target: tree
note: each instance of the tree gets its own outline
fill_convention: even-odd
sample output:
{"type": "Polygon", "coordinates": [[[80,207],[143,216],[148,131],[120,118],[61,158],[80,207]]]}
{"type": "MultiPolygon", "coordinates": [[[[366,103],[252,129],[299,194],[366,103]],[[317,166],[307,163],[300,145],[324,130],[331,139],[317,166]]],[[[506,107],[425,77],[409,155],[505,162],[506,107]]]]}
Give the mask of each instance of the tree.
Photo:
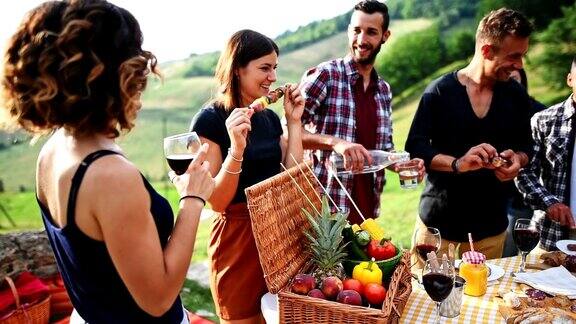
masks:
{"type": "Polygon", "coordinates": [[[562,8],[563,13],[563,17],[553,20],[545,31],[543,31],[537,39],[542,43],[543,52],[537,56],[534,63],[538,66],[543,79],[555,88],[560,89],[565,87],[566,76],[569,71],[572,60],[576,55],[576,29],[572,28],[576,25],[576,6],[562,8]]]}
{"type": "Polygon", "coordinates": [[[552,19],[562,16],[561,6],[570,6],[574,4],[576,0],[554,0],[552,5],[550,0],[481,0],[478,9],[478,18],[480,19],[489,12],[493,10],[505,7],[519,11],[523,13],[532,20],[537,29],[542,29],[546,27],[552,19]]]}
{"type": "Polygon", "coordinates": [[[378,73],[384,77],[390,84],[395,93],[400,93],[411,85],[419,81],[424,77],[429,75],[440,67],[443,62],[443,49],[440,39],[439,27],[435,25],[429,29],[407,35],[399,39],[389,47],[378,57],[375,65],[378,73]]]}

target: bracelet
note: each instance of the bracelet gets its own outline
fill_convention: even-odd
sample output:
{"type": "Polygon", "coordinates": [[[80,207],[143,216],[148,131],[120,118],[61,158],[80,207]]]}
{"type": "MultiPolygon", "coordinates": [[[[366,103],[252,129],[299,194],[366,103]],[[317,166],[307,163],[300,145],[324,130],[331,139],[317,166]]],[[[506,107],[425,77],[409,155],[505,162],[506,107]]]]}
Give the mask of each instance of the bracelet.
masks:
{"type": "Polygon", "coordinates": [[[234,175],[239,175],[242,171],[241,167],[238,171],[234,172],[227,169],[223,166],[222,167],[222,168],[226,173],[234,175]]]}
{"type": "Polygon", "coordinates": [[[203,204],[204,207],[206,205],[206,201],[202,198],[198,196],[194,195],[186,195],[182,197],[179,200],[180,202],[185,199],[190,198],[192,198],[200,200],[203,204]]]}
{"type": "Polygon", "coordinates": [[[237,162],[241,162],[243,161],[243,157],[242,157],[239,159],[234,156],[231,151],[231,148],[228,149],[228,154],[233,160],[237,162]]]}
{"type": "Polygon", "coordinates": [[[451,166],[451,168],[454,173],[458,174],[460,173],[458,169],[458,158],[456,158],[452,161],[451,166]]]}

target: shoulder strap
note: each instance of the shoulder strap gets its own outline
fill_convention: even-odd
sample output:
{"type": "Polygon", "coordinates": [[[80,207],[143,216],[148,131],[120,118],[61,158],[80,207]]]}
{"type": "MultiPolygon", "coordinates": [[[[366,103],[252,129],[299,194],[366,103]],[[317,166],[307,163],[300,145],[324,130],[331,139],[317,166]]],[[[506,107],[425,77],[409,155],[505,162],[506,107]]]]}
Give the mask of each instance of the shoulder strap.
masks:
{"type": "Polygon", "coordinates": [[[91,153],[84,158],[82,162],[81,162],[72,179],[69,196],[67,208],[67,224],[75,223],[74,219],[75,209],[76,202],[80,185],[85,174],[90,164],[101,157],[113,154],[122,154],[116,151],[106,150],[100,150],[91,153]]]}

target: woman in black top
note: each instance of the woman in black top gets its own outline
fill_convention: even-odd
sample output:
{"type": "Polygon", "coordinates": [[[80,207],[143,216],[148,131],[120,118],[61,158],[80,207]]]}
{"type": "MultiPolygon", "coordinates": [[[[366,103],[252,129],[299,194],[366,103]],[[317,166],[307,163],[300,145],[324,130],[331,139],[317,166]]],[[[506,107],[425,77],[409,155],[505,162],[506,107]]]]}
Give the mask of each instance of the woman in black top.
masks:
{"type": "Polygon", "coordinates": [[[300,119],[303,111],[304,101],[296,85],[286,85],[283,104],[287,127],[284,136],[279,118],[274,112],[268,109],[256,112],[247,106],[260,97],[267,95],[276,79],[276,69],[279,51],[275,43],[265,35],[249,30],[241,30],[231,37],[219,60],[216,71],[216,78],[219,84],[218,96],[213,103],[201,110],[192,121],[192,130],[198,133],[202,141],[210,145],[207,157],[216,180],[216,188],[210,200],[212,207],[218,214],[213,224],[209,246],[209,253],[211,260],[211,287],[218,314],[222,322],[258,323],[264,321],[260,312],[260,298],[267,291],[258,257],[246,203],[245,188],[268,178],[280,172],[280,161],[288,167],[295,165],[292,155],[298,162],[302,160],[301,125],[300,119]]]}
{"type": "Polygon", "coordinates": [[[148,73],[156,71],[156,58],[149,52],[142,50],[142,36],[137,20],[127,11],[103,0],[47,1],[31,11],[12,38],[6,53],[2,83],[6,110],[23,128],[36,134],[53,132],[38,156],[36,184],[37,199],[50,242],[66,287],[75,309],[71,323],[188,323],[179,295],[189,266],[203,202],[210,197],[214,187],[205,159],[208,148],[204,146],[185,174],[172,178],[179,195],[191,197],[181,200],[176,224],[169,203],[154,191],[135,166],[125,157],[115,141],[121,131],[128,131],[133,127],[148,73]]]}

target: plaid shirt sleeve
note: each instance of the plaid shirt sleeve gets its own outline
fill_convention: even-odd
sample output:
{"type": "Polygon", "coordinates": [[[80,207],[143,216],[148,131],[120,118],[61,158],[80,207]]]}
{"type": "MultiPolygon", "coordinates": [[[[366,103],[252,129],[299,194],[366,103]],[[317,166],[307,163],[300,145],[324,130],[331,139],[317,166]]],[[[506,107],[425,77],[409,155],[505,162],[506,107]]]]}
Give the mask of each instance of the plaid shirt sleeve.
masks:
{"type": "Polygon", "coordinates": [[[305,100],[305,108],[302,117],[302,123],[307,124],[313,122],[317,111],[326,97],[327,95],[327,85],[329,78],[329,71],[316,67],[307,71],[302,78],[301,83],[301,92],[305,100]]]}
{"type": "Polygon", "coordinates": [[[561,202],[556,196],[549,192],[540,180],[542,168],[542,161],[546,158],[545,155],[546,148],[544,142],[543,133],[540,132],[540,124],[539,117],[542,114],[536,114],[531,120],[532,136],[534,140],[533,155],[528,165],[520,171],[516,180],[516,184],[518,188],[524,195],[526,203],[530,205],[533,209],[540,210],[547,210],[547,208],[553,204],[561,202]]]}

